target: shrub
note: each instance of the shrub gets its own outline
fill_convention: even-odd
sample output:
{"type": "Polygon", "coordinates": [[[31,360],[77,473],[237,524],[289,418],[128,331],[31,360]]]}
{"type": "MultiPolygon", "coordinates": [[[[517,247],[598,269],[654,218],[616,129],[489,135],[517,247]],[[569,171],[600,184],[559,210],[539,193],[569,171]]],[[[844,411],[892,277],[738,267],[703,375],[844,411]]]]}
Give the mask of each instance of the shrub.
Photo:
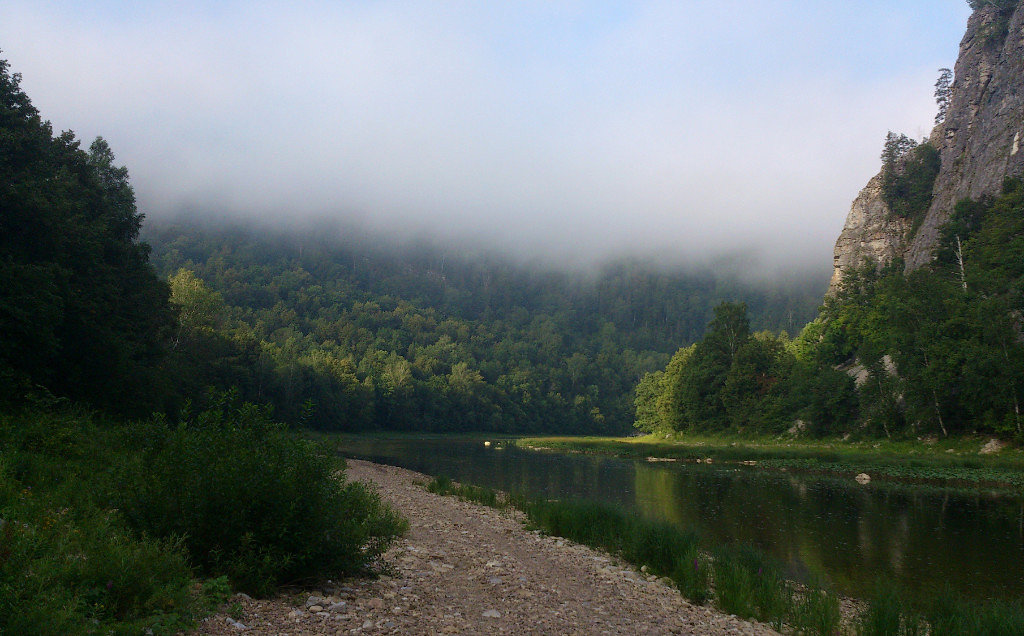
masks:
{"type": "Polygon", "coordinates": [[[173,428],[158,419],[133,431],[144,450],[138,461],[124,473],[121,505],[130,524],[157,537],[181,536],[195,564],[211,575],[226,574],[238,588],[257,594],[269,594],[279,585],[330,575],[370,572],[391,542],[407,528],[405,522],[362,484],[343,481],[343,462],[326,447],[300,438],[271,421],[265,411],[252,405],[238,405],[227,395],[218,407],[173,428]]]}
{"type": "Polygon", "coordinates": [[[11,478],[0,465],[0,633],[21,634],[77,634],[86,632],[141,633],[149,629],[157,633],[173,633],[188,625],[192,617],[191,574],[182,548],[177,541],[139,538],[126,530],[115,512],[90,509],[72,510],[11,478]]]}

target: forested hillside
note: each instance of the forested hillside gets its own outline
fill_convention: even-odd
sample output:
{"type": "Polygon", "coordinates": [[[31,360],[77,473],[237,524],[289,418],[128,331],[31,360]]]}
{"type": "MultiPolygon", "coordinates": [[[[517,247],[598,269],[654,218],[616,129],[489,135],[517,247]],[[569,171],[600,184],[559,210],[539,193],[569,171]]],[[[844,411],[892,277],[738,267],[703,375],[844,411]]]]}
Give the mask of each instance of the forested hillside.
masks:
{"type": "Polygon", "coordinates": [[[792,342],[766,333],[752,334],[742,305],[721,305],[706,336],[695,346],[679,350],[665,370],[644,377],[637,392],[637,426],[646,431],[725,430],[777,434],[793,427],[816,435],[843,434],[895,437],[945,437],[976,432],[1023,440],[1021,402],[1024,397],[1024,345],[1021,318],[1024,313],[1024,183],[1008,178],[1000,196],[960,202],[941,231],[933,264],[905,274],[901,259],[881,269],[871,262],[846,274],[837,293],[827,298],[821,314],[792,342]]]}
{"type": "Polygon", "coordinates": [[[208,387],[238,387],[245,398],[274,405],[278,417],[321,429],[539,432],[624,432],[632,421],[632,388],[643,374],[664,365],[673,349],[700,337],[714,305],[723,300],[746,299],[755,323],[775,330],[789,329],[812,317],[825,282],[808,278],[782,283],[744,283],[738,276],[705,268],[678,272],[634,261],[619,261],[585,274],[527,265],[485,253],[466,254],[423,243],[403,246],[377,236],[347,232],[330,222],[297,231],[192,220],[152,224],[147,230],[157,268],[171,281],[172,302],[181,312],[170,362],[173,377],[193,395],[208,387]]]}

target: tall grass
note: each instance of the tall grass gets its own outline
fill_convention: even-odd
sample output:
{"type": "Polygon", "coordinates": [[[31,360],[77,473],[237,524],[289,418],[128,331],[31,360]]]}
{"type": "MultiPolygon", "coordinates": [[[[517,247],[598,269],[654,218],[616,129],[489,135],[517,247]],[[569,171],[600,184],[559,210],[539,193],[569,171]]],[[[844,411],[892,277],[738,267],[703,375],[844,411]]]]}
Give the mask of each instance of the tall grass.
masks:
{"type": "Polygon", "coordinates": [[[748,546],[702,545],[697,534],[663,522],[641,518],[615,506],[591,501],[553,501],[516,495],[504,496],[491,489],[454,483],[448,477],[437,477],[426,488],[438,494],[453,495],[494,507],[514,506],[525,513],[529,522],[549,535],[562,537],[612,553],[653,574],[670,578],[684,597],[700,605],[710,600],[722,611],[771,624],[777,629],[810,636],[833,636],[851,627],[859,636],[962,636],[982,634],[998,636],[1024,635],[1024,603],[1003,601],[973,602],[947,588],[927,604],[913,603],[893,582],[879,581],[864,610],[851,624],[844,626],[836,593],[812,586],[804,588],[788,580],[782,566],[762,552],[748,546]]]}
{"type": "Polygon", "coordinates": [[[914,636],[925,634],[932,636],[1007,636],[1024,634],[1024,604],[1020,601],[992,600],[979,602],[969,601],[948,587],[929,600],[915,602],[897,588],[891,581],[878,581],[876,585],[867,609],[860,619],[860,632],[865,636],[914,636]]]}
{"type": "Polygon", "coordinates": [[[430,481],[425,488],[429,491],[436,494],[457,496],[465,500],[477,503],[494,508],[501,508],[509,503],[507,499],[501,498],[498,492],[492,489],[473,485],[457,484],[447,477],[439,476],[430,481]]]}
{"type": "Polygon", "coordinates": [[[791,584],[783,577],[781,567],[760,552],[746,546],[732,547],[721,546],[713,550],[714,580],[717,605],[726,612],[745,618],[751,618],[770,623],[777,628],[781,628],[782,623],[788,616],[793,605],[793,592],[791,584]]]}

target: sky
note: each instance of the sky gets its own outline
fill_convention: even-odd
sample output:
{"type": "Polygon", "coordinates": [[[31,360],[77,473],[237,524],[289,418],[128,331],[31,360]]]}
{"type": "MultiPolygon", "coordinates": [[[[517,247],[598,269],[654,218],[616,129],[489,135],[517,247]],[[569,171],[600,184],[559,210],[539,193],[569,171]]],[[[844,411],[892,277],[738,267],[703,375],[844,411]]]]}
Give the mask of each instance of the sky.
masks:
{"type": "Polygon", "coordinates": [[[188,212],[291,223],[304,218],[336,217],[401,237],[420,236],[492,246],[531,258],[588,262],[626,254],[684,262],[756,250],[771,266],[830,268],[832,249],[854,196],[879,167],[882,142],[889,129],[920,138],[929,133],[935,113],[933,86],[940,67],[953,67],[970,10],[965,0],[751,1],[640,0],[633,2],[571,0],[202,2],[50,2],[5,0],[0,5],[0,53],[22,77],[22,88],[55,130],[72,130],[85,141],[101,134],[130,172],[140,210],[152,219],[188,212]]]}

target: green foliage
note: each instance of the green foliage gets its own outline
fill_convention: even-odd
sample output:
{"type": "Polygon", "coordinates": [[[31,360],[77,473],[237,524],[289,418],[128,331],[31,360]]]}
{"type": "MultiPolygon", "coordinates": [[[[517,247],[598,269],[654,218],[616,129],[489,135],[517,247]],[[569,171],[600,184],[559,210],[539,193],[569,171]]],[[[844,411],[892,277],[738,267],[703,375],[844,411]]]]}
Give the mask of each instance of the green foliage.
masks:
{"type": "Polygon", "coordinates": [[[984,8],[991,7],[1001,11],[1009,11],[1013,9],[1018,5],[1020,0],[968,0],[968,3],[973,10],[978,10],[984,8]]]}
{"type": "Polygon", "coordinates": [[[117,434],[97,426],[88,415],[75,412],[52,414],[30,412],[18,416],[0,415],[0,632],[15,634],[141,633],[151,628],[155,633],[175,633],[189,626],[199,609],[190,591],[193,582],[184,549],[178,538],[152,539],[132,531],[109,501],[111,465],[126,458],[117,434]]]}
{"type": "Polygon", "coordinates": [[[937,113],[935,119],[936,126],[944,122],[949,109],[952,89],[953,73],[951,69],[947,68],[941,68],[936,82],[934,95],[936,100],[937,108],[937,113]]]}
{"type": "Polygon", "coordinates": [[[977,431],[1024,440],[1021,401],[1024,397],[1024,350],[1019,317],[1024,310],[1024,183],[1009,178],[1000,197],[958,203],[950,221],[942,227],[934,265],[905,274],[900,260],[880,269],[871,262],[846,273],[839,291],[827,298],[820,315],[793,342],[765,333],[751,335],[744,330],[740,309],[723,305],[704,338],[691,349],[680,351],[661,375],[650,375],[636,392],[637,423],[647,432],[732,431],[762,434],[780,434],[796,420],[815,436],[865,432],[885,437],[955,436],[977,431]]]}
{"type": "Polygon", "coordinates": [[[976,634],[984,634],[994,636],[1010,636],[1024,632],[1024,605],[1019,601],[1002,601],[970,602],[956,594],[951,588],[946,588],[925,605],[924,616],[931,629],[930,633],[936,636],[970,636],[976,634]]]}
{"type": "Polygon", "coordinates": [[[269,593],[279,585],[329,575],[369,572],[394,538],[403,532],[406,524],[360,483],[346,482],[336,473],[343,466],[328,448],[301,439],[269,420],[265,411],[224,396],[217,407],[170,428],[158,420],[133,432],[146,443],[140,459],[122,477],[133,486],[122,491],[120,505],[129,523],[155,537],[181,536],[195,564],[210,574],[227,574],[236,587],[259,594],[269,593]]]}
{"type": "Polygon", "coordinates": [[[634,427],[648,433],[664,433],[672,430],[672,426],[666,426],[659,416],[657,400],[664,392],[663,386],[665,373],[658,371],[653,373],[647,373],[642,377],[635,390],[634,404],[636,411],[634,427]]]}
{"type": "Polygon", "coordinates": [[[913,231],[920,224],[931,203],[933,186],[941,165],[938,150],[928,142],[919,145],[904,135],[898,135],[888,132],[882,156],[882,195],[893,215],[911,220],[913,231]]]}
{"type": "MultiPolygon", "coordinates": [[[[758,288],[712,270],[674,273],[656,264],[621,261],[589,274],[562,273],[482,256],[461,255],[424,245],[400,248],[378,237],[350,235],[333,226],[307,231],[253,233],[251,229],[212,227],[191,219],[185,227],[157,226],[148,230],[160,270],[172,279],[172,303],[180,312],[180,325],[164,369],[180,395],[201,396],[207,387],[238,387],[245,400],[274,404],[276,418],[320,429],[345,431],[375,429],[446,432],[480,430],[511,432],[624,432],[632,421],[633,386],[639,378],[664,366],[678,343],[699,337],[719,297],[747,297],[755,324],[791,328],[794,315],[810,317],[821,289],[805,282],[781,283],[758,288]]],[[[164,409],[173,412],[181,405],[171,402],[164,409]]]]}
{"type": "Polygon", "coordinates": [[[841,617],[839,599],[834,593],[823,590],[809,589],[799,596],[794,598],[788,623],[795,632],[807,636],[832,636],[840,632],[841,617]]]}
{"type": "Polygon", "coordinates": [[[711,596],[711,587],[710,583],[711,563],[707,556],[699,551],[698,547],[695,545],[679,557],[669,575],[676,585],[683,596],[695,604],[702,605],[708,601],[711,596]]]}
{"type": "Polygon", "coordinates": [[[637,427],[649,432],[669,432],[731,429],[762,433],[781,433],[797,419],[808,422],[814,435],[835,432],[840,423],[850,419],[855,409],[856,394],[851,379],[834,369],[817,354],[809,353],[825,337],[821,336],[812,344],[808,343],[809,336],[805,333],[797,346],[783,336],[775,336],[768,332],[750,333],[744,305],[725,303],[716,308],[716,315],[703,339],[691,347],[680,350],[660,376],[648,376],[636,391],[637,427]]]}
{"type": "Polygon", "coordinates": [[[426,485],[426,489],[432,493],[446,496],[451,495],[473,502],[493,508],[501,508],[509,504],[508,500],[501,497],[498,492],[492,489],[474,485],[456,484],[449,478],[445,476],[437,476],[426,485]]]}
{"type": "Polygon", "coordinates": [[[69,131],[53,137],[51,124],[44,121],[20,88],[20,75],[10,73],[8,63],[0,59],[0,182],[6,186],[0,191],[0,329],[0,376],[12,379],[0,388],[0,401],[18,403],[38,384],[58,395],[78,399],[118,412],[149,412],[158,383],[154,371],[164,337],[173,319],[167,305],[167,288],[148,264],[148,246],[137,241],[142,219],[136,208],[126,169],[116,166],[110,146],[98,137],[86,151],[69,131]],[[111,385],[121,388],[116,396],[107,389],[111,385]]]}
{"type": "Polygon", "coordinates": [[[524,448],[541,448],[571,452],[597,453],[639,459],[654,457],[689,461],[711,459],[716,462],[733,462],[755,461],[758,466],[841,476],[848,479],[861,472],[898,481],[946,482],[946,486],[967,486],[974,490],[980,487],[1017,492],[1024,487],[1024,467],[1019,460],[992,456],[978,456],[976,441],[946,441],[922,448],[917,439],[879,443],[875,438],[862,436],[860,441],[838,444],[833,440],[793,439],[788,436],[752,436],[748,433],[710,433],[677,435],[667,439],[637,441],[618,438],[520,438],[514,443],[524,448]]]}
{"type": "Polygon", "coordinates": [[[920,615],[914,612],[893,582],[886,580],[879,580],[871,597],[868,602],[868,607],[859,619],[858,632],[861,636],[922,636],[926,633],[926,627],[920,615]]]}
{"type": "Polygon", "coordinates": [[[790,584],[783,578],[781,568],[760,552],[744,546],[717,549],[713,554],[715,598],[717,606],[726,612],[745,618],[752,618],[765,622],[771,622],[778,630],[792,603],[792,590],[790,584]]]}
{"type": "Polygon", "coordinates": [[[867,609],[860,618],[859,633],[865,636],[916,636],[926,634],[934,636],[965,636],[979,634],[998,636],[1007,636],[1024,633],[1024,605],[1019,601],[969,601],[947,587],[926,602],[913,602],[890,581],[881,580],[877,583],[867,609]]]}

